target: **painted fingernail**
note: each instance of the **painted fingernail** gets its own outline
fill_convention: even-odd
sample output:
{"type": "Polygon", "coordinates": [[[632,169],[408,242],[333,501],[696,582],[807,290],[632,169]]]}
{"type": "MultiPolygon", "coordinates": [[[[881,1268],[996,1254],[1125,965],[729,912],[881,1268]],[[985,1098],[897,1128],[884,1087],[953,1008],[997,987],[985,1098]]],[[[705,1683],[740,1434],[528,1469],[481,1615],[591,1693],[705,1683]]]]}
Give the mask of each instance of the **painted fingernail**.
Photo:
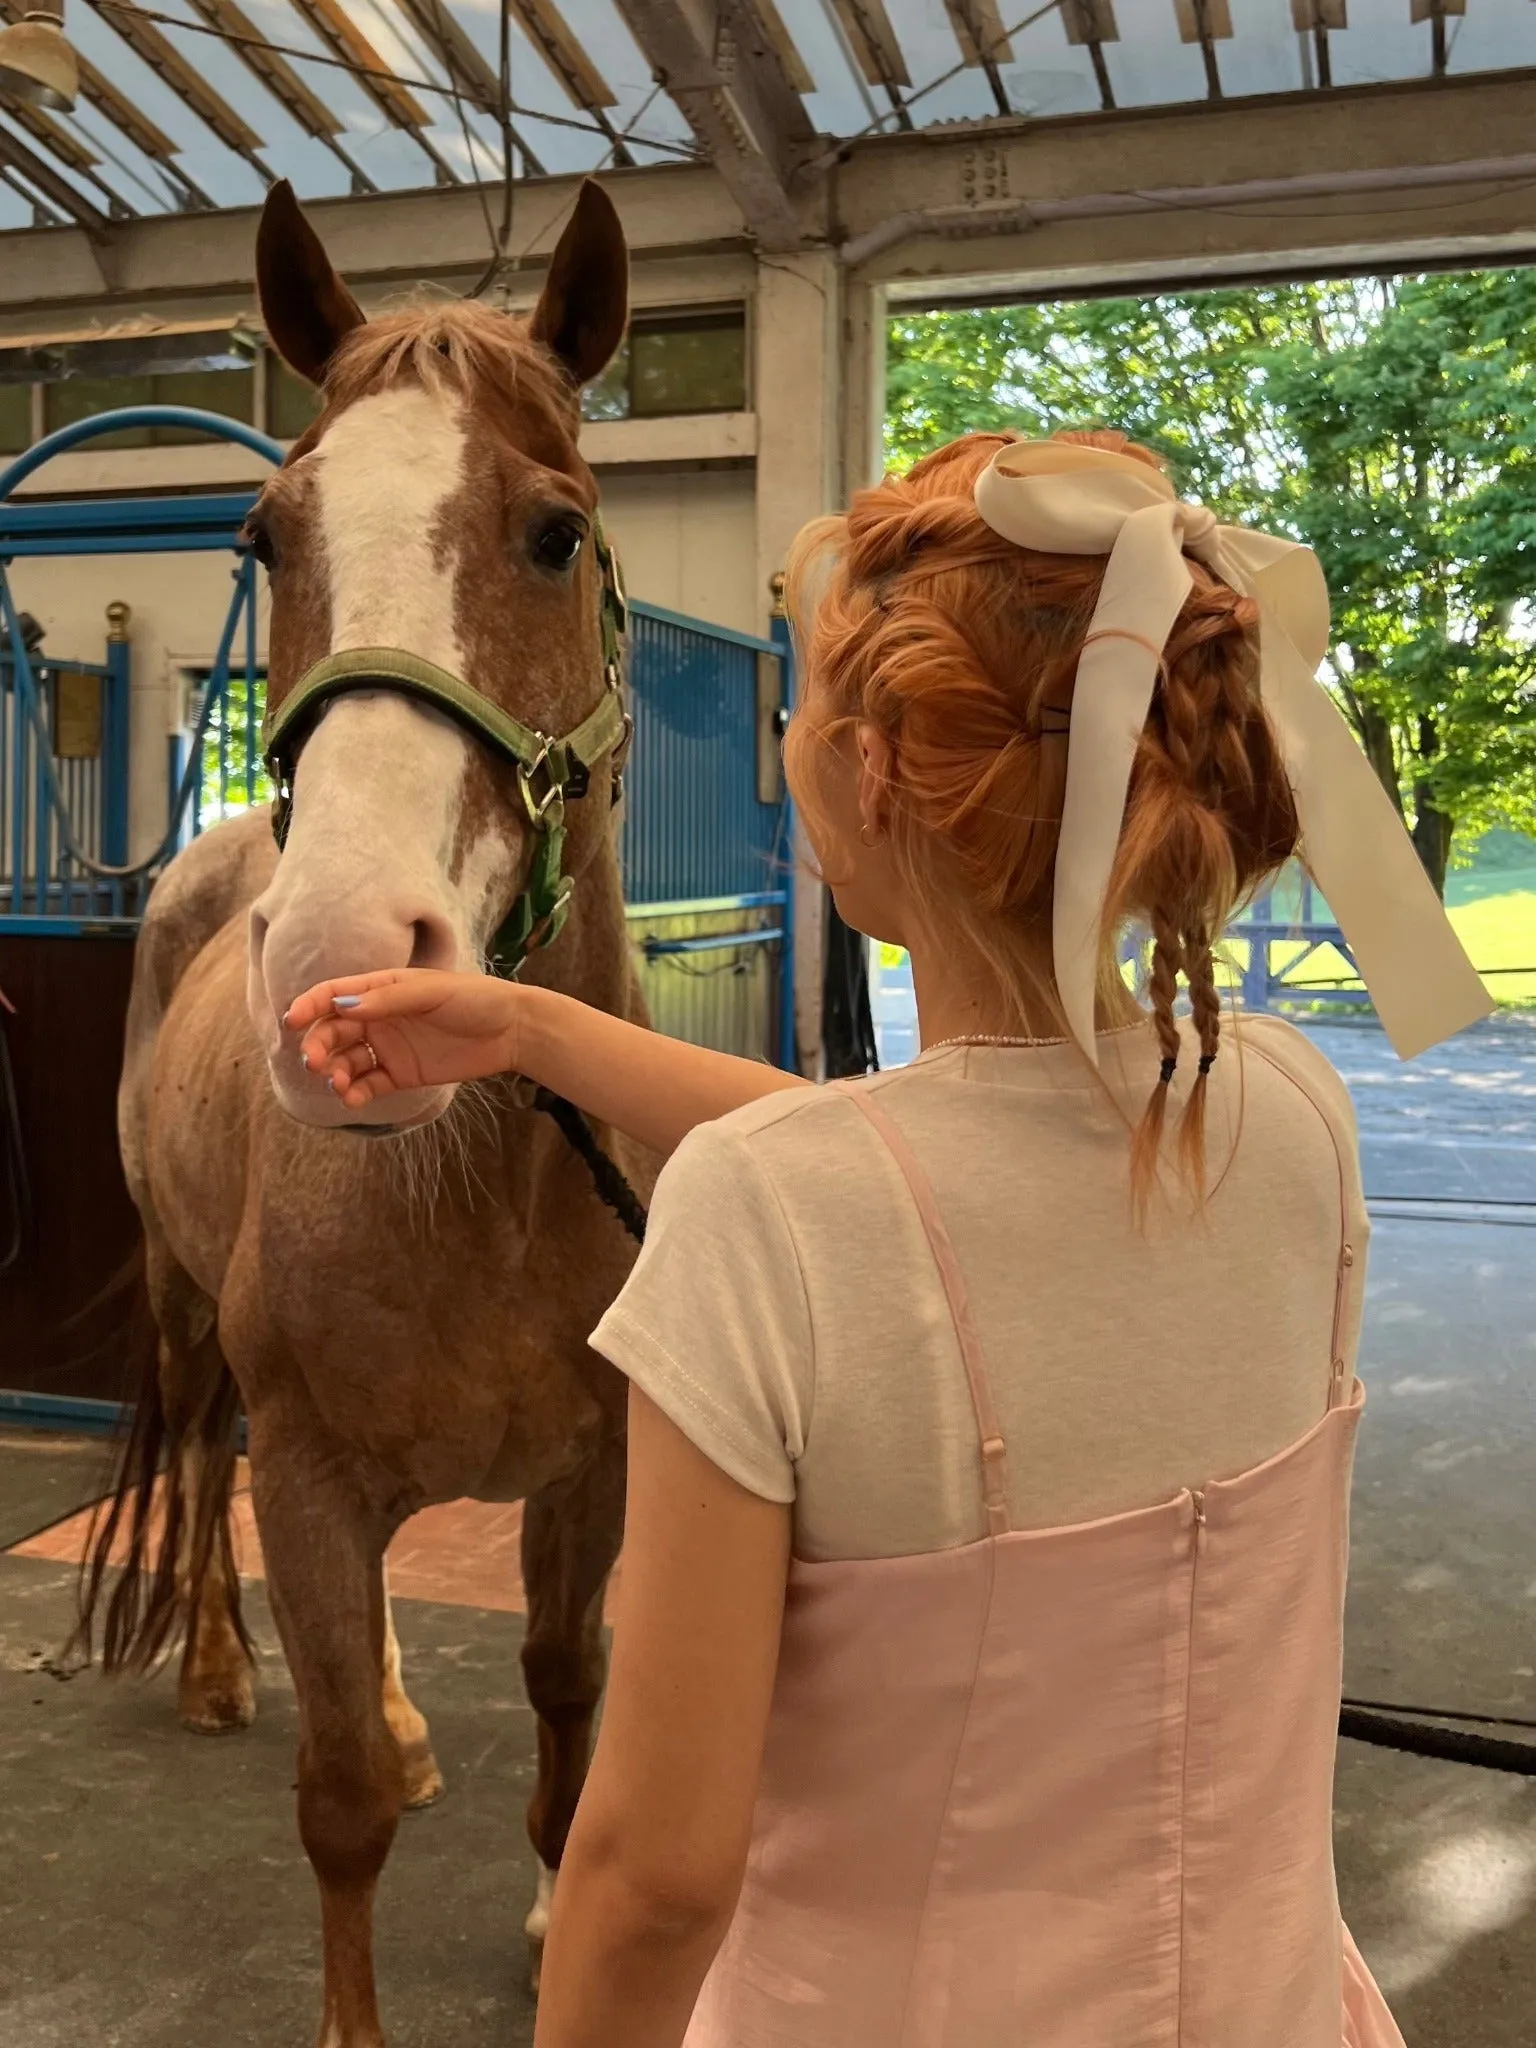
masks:
{"type": "Polygon", "coordinates": [[[331,1093],[336,1093],[336,1080],[334,1076],[329,1076],[326,1081],[326,1087],[331,1093]]]}
{"type": "Polygon", "coordinates": [[[363,999],[360,995],[338,995],[333,998],[333,1008],[340,1010],[349,1010],[358,1007],[363,999]]]}

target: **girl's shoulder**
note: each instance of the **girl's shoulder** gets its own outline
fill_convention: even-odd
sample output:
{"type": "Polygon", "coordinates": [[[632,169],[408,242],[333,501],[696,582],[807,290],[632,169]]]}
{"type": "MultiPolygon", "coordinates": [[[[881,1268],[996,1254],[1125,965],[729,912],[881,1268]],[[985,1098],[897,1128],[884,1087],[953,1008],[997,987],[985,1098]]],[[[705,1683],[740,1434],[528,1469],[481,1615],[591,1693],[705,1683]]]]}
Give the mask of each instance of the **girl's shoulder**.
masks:
{"type": "Polygon", "coordinates": [[[1343,1077],[1307,1034],[1283,1018],[1268,1012],[1245,1013],[1223,1032],[1234,1035],[1241,1055],[1254,1054],[1287,1079],[1333,1129],[1342,1133],[1352,1145],[1357,1135],[1354,1105],[1343,1077]]]}

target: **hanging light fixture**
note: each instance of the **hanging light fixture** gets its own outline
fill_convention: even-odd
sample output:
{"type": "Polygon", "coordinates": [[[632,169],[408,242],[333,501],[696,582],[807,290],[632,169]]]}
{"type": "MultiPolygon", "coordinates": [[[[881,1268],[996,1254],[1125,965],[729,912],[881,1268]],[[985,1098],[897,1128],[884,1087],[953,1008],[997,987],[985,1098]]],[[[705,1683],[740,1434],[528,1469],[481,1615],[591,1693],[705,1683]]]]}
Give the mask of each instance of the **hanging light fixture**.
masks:
{"type": "Polygon", "coordinates": [[[63,30],[62,1],[57,12],[49,7],[31,7],[20,21],[0,31],[0,93],[47,109],[70,112],[75,106],[80,81],[76,56],[63,30]]]}

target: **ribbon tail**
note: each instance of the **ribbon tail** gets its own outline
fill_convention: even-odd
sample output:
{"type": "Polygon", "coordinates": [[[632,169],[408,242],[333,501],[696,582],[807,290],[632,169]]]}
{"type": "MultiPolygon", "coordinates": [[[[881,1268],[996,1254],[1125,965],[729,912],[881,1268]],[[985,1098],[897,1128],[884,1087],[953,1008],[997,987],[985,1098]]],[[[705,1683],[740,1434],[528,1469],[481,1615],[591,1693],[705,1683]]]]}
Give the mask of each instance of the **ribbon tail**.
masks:
{"type": "Polygon", "coordinates": [[[1095,1016],[1105,902],[1120,838],[1130,777],[1158,674],[1159,654],[1192,584],[1175,528],[1176,506],[1151,507],[1127,518],[1111,555],[1077,670],[1069,726],[1067,770],[1053,889],[1053,961],[1057,988],[1068,1030],[1092,1065],[1098,1067],[1095,1016]]]}
{"type": "Polygon", "coordinates": [[[1299,815],[1303,858],[1346,940],[1387,1036],[1401,1059],[1412,1058],[1491,1013],[1495,1005],[1455,933],[1393,805],[1339,710],[1266,607],[1261,621],[1262,695],[1279,737],[1299,815]]]}

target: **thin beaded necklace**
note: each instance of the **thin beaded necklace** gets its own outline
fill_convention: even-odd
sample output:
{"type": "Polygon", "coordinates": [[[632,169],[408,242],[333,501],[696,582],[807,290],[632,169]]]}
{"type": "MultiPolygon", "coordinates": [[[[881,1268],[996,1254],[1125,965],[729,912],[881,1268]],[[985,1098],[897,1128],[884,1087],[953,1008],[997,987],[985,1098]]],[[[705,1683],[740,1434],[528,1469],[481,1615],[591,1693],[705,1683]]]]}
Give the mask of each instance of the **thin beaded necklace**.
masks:
{"type": "MultiPolygon", "coordinates": [[[[1001,1047],[1020,1048],[1062,1045],[1068,1042],[1064,1036],[1041,1037],[986,1034],[967,1034],[944,1039],[922,1047],[921,1054],[926,1055],[940,1050],[967,1047],[1001,1047]]],[[[1097,1035],[1104,1036],[1141,1029],[1147,1020],[1143,1019],[1116,1027],[1110,1027],[1097,1035]]]]}

